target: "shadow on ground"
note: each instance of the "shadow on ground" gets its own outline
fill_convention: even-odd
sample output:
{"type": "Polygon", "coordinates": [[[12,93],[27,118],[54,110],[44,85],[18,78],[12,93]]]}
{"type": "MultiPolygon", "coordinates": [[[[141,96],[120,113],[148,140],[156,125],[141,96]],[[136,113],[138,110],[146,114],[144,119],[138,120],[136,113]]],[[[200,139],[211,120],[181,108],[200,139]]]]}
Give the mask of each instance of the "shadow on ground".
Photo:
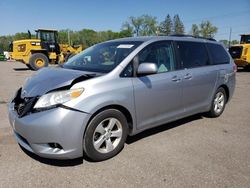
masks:
{"type": "Polygon", "coordinates": [[[194,115],[189,117],[178,120],[170,123],[164,124],[160,126],[146,130],[134,136],[129,136],[126,141],[127,144],[131,144],[137,141],[150,136],[157,134],[161,132],[167,131],[168,130],[182,125],[196,120],[202,119],[203,117],[202,115],[198,114],[199,115],[194,115]]]}
{"type": "MultiPolygon", "coordinates": [[[[134,136],[128,136],[128,137],[126,141],[127,144],[132,144],[137,141],[142,139],[159,133],[182,125],[197,120],[201,119],[204,117],[202,115],[198,114],[199,115],[194,115],[183,119],[156,127],[142,132],[134,136]]],[[[33,159],[45,164],[61,167],[74,166],[78,165],[83,164],[84,159],[85,160],[89,162],[93,162],[85,156],[80,158],[75,159],[63,160],[51,159],[43,158],[27,150],[20,145],[19,145],[24,152],[33,159]]]]}
{"type": "Polygon", "coordinates": [[[29,71],[31,69],[27,68],[13,68],[13,70],[18,71],[29,71]]]}

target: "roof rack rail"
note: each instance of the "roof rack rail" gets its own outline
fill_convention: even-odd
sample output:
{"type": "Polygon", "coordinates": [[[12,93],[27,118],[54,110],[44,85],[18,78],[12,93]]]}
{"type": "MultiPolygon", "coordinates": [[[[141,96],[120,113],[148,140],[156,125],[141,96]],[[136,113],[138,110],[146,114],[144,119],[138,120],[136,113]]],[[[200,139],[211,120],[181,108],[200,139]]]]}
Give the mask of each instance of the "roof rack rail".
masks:
{"type": "Polygon", "coordinates": [[[172,34],[168,36],[182,37],[190,37],[195,38],[208,40],[213,41],[217,41],[213,38],[209,38],[198,36],[189,35],[181,34],[172,34]]]}

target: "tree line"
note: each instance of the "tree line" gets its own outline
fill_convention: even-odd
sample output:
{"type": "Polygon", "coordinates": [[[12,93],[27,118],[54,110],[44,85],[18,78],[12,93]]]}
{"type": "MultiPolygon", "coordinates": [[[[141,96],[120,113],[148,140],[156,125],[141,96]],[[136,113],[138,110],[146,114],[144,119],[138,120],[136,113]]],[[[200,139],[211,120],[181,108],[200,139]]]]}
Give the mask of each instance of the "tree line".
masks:
{"type": "MultiPolygon", "coordinates": [[[[59,43],[68,43],[72,45],[77,44],[82,44],[85,48],[93,45],[97,43],[113,39],[126,37],[137,36],[143,36],[166,35],[171,35],[178,34],[176,35],[187,34],[209,38],[213,38],[218,31],[218,28],[211,23],[210,21],[206,20],[202,21],[200,24],[193,24],[191,30],[186,32],[185,27],[181,19],[178,14],[174,15],[173,19],[168,13],[165,19],[159,22],[157,21],[157,17],[146,14],[136,17],[132,16],[127,19],[122,25],[120,32],[115,32],[111,30],[103,31],[97,31],[90,29],[83,29],[79,31],[73,31],[68,29],[64,30],[60,30],[58,33],[59,43]]],[[[13,41],[22,39],[26,39],[29,37],[28,33],[21,32],[23,33],[17,33],[14,35],[0,36],[0,48],[7,51],[12,40],[13,41]]],[[[227,43],[226,40],[221,41],[226,45],[228,45],[228,41],[227,43]]],[[[35,35],[32,35],[32,38],[35,38],[35,35]]]]}
{"type": "Polygon", "coordinates": [[[191,31],[187,32],[185,32],[185,28],[183,22],[180,18],[178,14],[174,15],[173,18],[168,14],[163,21],[159,22],[159,25],[156,17],[148,15],[144,15],[137,17],[129,17],[127,21],[123,23],[122,30],[126,31],[131,34],[136,36],[155,35],[179,35],[187,33],[187,34],[209,38],[213,38],[219,29],[215,26],[213,26],[211,22],[207,20],[202,21],[200,24],[193,24],[192,27],[191,31]]]}

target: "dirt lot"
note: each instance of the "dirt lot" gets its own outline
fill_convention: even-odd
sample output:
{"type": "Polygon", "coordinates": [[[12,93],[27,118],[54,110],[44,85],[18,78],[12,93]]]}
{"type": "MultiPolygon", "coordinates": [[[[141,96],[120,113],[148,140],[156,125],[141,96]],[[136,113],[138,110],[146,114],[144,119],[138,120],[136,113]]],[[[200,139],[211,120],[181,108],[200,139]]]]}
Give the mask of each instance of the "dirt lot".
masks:
{"type": "Polygon", "coordinates": [[[216,119],[205,118],[197,115],[144,132],[136,136],[128,138],[127,143],[121,153],[117,156],[107,161],[96,163],[89,162],[83,159],[79,159],[67,161],[60,161],[44,159],[23,151],[15,141],[7,117],[7,104],[16,89],[21,86],[25,79],[34,73],[20,63],[14,62],[0,62],[0,187],[95,187],[210,187],[250,187],[250,72],[241,71],[237,73],[237,86],[233,98],[227,106],[223,115],[216,119]]]}

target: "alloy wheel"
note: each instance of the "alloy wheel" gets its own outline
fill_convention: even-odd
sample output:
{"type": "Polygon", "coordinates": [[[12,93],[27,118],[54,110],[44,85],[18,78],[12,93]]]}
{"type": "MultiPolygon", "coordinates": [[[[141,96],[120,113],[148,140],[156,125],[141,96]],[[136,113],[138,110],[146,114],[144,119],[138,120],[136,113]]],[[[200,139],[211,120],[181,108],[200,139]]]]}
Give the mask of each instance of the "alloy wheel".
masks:
{"type": "Polygon", "coordinates": [[[93,143],[94,147],[98,152],[103,153],[108,153],[112,151],[117,147],[121,140],[122,136],[122,132],[123,132],[121,123],[118,119],[111,117],[113,118],[108,118],[99,123],[94,132],[93,137],[93,143]]]}
{"type": "Polygon", "coordinates": [[[223,110],[225,103],[225,97],[223,93],[222,92],[218,92],[215,97],[214,102],[214,110],[217,114],[221,113],[222,109],[223,110]]]}

